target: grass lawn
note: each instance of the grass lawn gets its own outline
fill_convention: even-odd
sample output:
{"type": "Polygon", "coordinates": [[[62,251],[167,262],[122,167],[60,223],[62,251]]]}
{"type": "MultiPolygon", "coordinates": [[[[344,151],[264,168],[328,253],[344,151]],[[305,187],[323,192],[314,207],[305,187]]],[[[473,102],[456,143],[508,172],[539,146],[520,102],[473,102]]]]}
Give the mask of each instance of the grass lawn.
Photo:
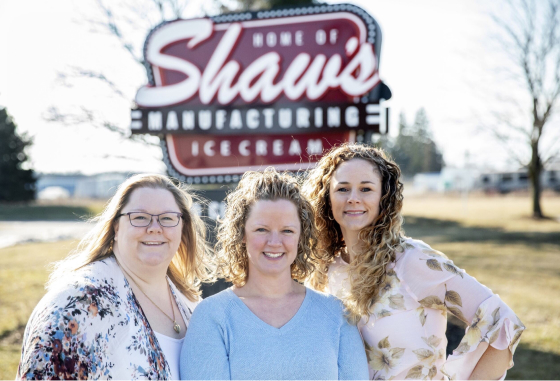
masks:
{"type": "Polygon", "coordinates": [[[19,361],[24,328],[33,309],[45,292],[44,285],[48,277],[49,272],[47,266],[51,262],[61,259],[76,246],[77,242],[65,241],[53,243],[38,243],[21,245],[0,249],[0,379],[14,379],[19,361]]]}
{"type": "MultiPolygon", "coordinates": [[[[406,198],[404,210],[406,234],[414,238],[421,239],[448,255],[455,263],[494,291],[512,308],[527,327],[514,357],[515,367],[508,372],[507,379],[560,379],[560,299],[560,222],[556,220],[535,221],[530,218],[530,203],[528,198],[504,197],[437,198],[406,198]]],[[[560,197],[543,198],[542,206],[545,213],[552,217],[560,217],[560,197]]]]}
{"type": "Polygon", "coordinates": [[[507,196],[474,194],[466,196],[449,196],[445,197],[436,195],[424,196],[415,196],[405,197],[404,204],[404,214],[408,216],[416,216],[441,220],[451,220],[457,222],[466,227],[472,227],[497,228],[505,231],[534,232],[558,232],[560,228],[560,197],[556,194],[547,194],[541,198],[541,207],[545,215],[551,219],[537,222],[531,218],[531,202],[528,196],[507,195],[507,196]]]}
{"type": "MultiPolygon", "coordinates": [[[[514,310],[527,327],[514,358],[516,366],[508,372],[508,379],[558,379],[560,375],[560,290],[560,222],[553,219],[539,222],[530,219],[530,203],[527,197],[432,197],[407,197],[405,201],[405,229],[408,236],[423,240],[449,256],[458,265],[494,291],[514,310]]],[[[76,242],[66,242],[21,245],[0,250],[0,379],[14,379],[19,359],[23,329],[34,306],[44,293],[43,285],[47,278],[47,264],[63,257],[75,246],[76,242]]],[[[556,218],[560,215],[560,197],[544,197],[543,202],[544,213],[556,218]]]]}

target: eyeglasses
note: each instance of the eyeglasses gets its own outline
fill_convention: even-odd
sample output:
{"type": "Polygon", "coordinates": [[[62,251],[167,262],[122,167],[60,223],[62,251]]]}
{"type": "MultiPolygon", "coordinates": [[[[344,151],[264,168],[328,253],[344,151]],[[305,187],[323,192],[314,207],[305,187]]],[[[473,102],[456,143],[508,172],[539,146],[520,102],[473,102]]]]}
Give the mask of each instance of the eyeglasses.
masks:
{"type": "Polygon", "coordinates": [[[163,227],[174,227],[178,225],[183,214],[174,212],[170,212],[154,215],[149,213],[141,212],[129,212],[127,213],[122,213],[117,216],[117,218],[128,214],[131,225],[135,227],[145,227],[149,226],[152,220],[152,217],[156,217],[159,224],[163,227]]]}

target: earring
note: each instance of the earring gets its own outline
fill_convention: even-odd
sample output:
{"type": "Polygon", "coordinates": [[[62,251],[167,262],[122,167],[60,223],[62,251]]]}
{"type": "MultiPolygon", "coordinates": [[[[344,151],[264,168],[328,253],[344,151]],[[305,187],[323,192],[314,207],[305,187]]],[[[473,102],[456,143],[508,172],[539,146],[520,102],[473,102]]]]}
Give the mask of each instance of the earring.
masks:
{"type": "Polygon", "coordinates": [[[327,215],[328,219],[332,221],[334,221],[335,220],[333,216],[331,219],[331,211],[329,211],[329,213],[327,215]]]}

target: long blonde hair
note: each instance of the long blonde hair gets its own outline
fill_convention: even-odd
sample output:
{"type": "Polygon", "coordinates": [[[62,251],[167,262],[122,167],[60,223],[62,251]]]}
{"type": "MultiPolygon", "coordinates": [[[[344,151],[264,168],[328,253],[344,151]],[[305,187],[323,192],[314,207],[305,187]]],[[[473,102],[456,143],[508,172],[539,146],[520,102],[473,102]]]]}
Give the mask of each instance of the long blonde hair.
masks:
{"type": "Polygon", "coordinates": [[[193,196],[189,194],[182,184],[176,185],[166,176],[154,174],[143,174],[132,176],[119,186],[114,196],[110,199],[102,213],[93,219],[96,224],[93,228],[80,242],[77,248],[61,261],[57,262],[53,265],[54,269],[50,275],[47,287],[52,287],[57,280],[69,272],[75,271],[93,262],[105,259],[113,255],[112,247],[115,234],[115,226],[117,219],[123,208],[128,202],[133,191],[140,188],[164,189],[171,192],[182,214],[183,223],[181,241],[179,248],[167,270],[167,275],[180,291],[191,301],[197,300],[200,293],[200,281],[213,281],[210,251],[205,239],[206,231],[205,225],[197,215],[190,211],[193,204],[193,196]]]}
{"type": "Polygon", "coordinates": [[[403,219],[401,215],[403,197],[402,193],[403,187],[400,181],[400,170],[396,163],[386,157],[385,153],[381,150],[370,146],[346,143],[338,147],[334,147],[322,157],[316,168],[310,172],[304,186],[304,192],[314,207],[319,235],[319,246],[325,253],[323,262],[315,270],[308,281],[313,288],[324,291],[328,282],[327,271],[335,257],[340,255],[346,247],[339,224],[333,219],[330,201],[330,185],[333,174],[341,163],[354,159],[360,159],[370,162],[380,173],[382,180],[382,194],[379,215],[370,226],[364,227],[359,234],[359,239],[365,243],[366,250],[355,257],[349,266],[350,294],[344,300],[351,321],[356,322],[363,316],[369,316],[372,307],[375,302],[379,289],[385,278],[388,265],[395,260],[397,250],[403,250],[404,232],[402,228],[403,219]]]}
{"type": "Polygon", "coordinates": [[[287,174],[280,174],[273,168],[268,168],[263,172],[246,172],[235,190],[227,196],[225,216],[218,229],[216,249],[216,257],[220,277],[241,288],[247,281],[248,275],[248,259],[246,247],[243,241],[245,234],[245,225],[252,206],[259,200],[288,200],[296,206],[301,226],[301,231],[296,259],[291,266],[291,272],[292,278],[301,281],[310,275],[318,261],[316,251],[318,239],[313,208],[307,199],[301,194],[299,185],[296,179],[287,174]]]}

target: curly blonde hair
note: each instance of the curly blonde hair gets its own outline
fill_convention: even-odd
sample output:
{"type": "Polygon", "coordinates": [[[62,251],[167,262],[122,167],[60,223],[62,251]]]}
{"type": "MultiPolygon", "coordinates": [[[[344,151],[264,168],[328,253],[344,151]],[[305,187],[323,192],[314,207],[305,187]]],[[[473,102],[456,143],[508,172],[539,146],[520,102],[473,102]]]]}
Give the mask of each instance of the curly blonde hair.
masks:
{"type": "Polygon", "coordinates": [[[53,264],[54,270],[50,275],[47,287],[53,286],[57,279],[64,279],[65,274],[79,269],[91,263],[108,258],[114,254],[112,249],[115,232],[114,227],[123,208],[128,202],[133,191],[140,188],[164,189],[171,192],[182,214],[183,224],[180,245],[167,270],[167,274],[176,287],[191,301],[196,301],[200,294],[200,282],[214,281],[211,252],[206,242],[206,226],[199,217],[191,211],[193,203],[193,196],[188,192],[183,184],[176,185],[166,176],[155,174],[139,174],[131,177],[119,186],[114,196],[110,199],[102,213],[93,219],[96,224],[93,228],[80,242],[77,249],[64,259],[53,264]]]}
{"type": "Polygon", "coordinates": [[[318,260],[316,253],[318,241],[318,233],[315,223],[314,211],[310,203],[301,193],[298,181],[290,175],[278,173],[274,168],[269,167],[263,172],[250,171],[245,173],[234,191],[227,196],[225,216],[218,229],[216,249],[216,258],[219,276],[239,287],[246,284],[248,277],[248,257],[244,239],[246,222],[252,207],[257,201],[262,200],[274,201],[279,200],[288,200],[296,206],[301,226],[301,233],[299,238],[297,256],[291,267],[291,278],[301,281],[307,278],[313,271],[318,260]]]}
{"type": "Polygon", "coordinates": [[[315,289],[324,290],[328,282],[327,271],[336,256],[340,256],[346,245],[339,225],[332,216],[329,190],[333,174],[341,163],[355,159],[367,160],[377,169],[382,179],[382,194],[379,215],[370,226],[364,227],[359,234],[359,239],[365,243],[366,250],[357,256],[349,266],[350,294],[344,301],[351,321],[355,323],[363,316],[369,316],[371,310],[386,275],[388,265],[395,260],[396,252],[403,249],[404,233],[402,229],[403,219],[401,213],[403,197],[403,186],[400,180],[400,170],[397,164],[388,158],[382,150],[370,146],[346,143],[338,147],[334,147],[322,157],[317,166],[308,175],[303,190],[314,207],[317,226],[319,230],[319,248],[325,252],[321,265],[317,266],[307,282],[315,289]]]}

